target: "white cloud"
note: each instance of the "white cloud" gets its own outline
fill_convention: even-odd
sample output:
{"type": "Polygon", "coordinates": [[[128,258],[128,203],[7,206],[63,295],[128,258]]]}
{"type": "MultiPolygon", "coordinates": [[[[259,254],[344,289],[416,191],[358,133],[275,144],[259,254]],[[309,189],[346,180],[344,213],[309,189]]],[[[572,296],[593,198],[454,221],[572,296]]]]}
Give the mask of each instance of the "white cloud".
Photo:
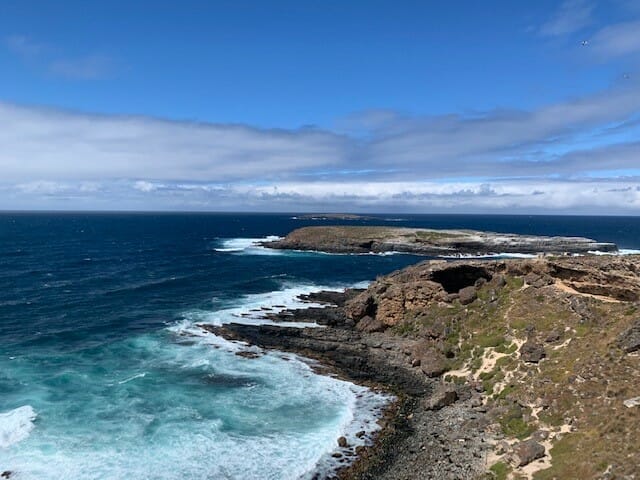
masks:
{"type": "Polygon", "coordinates": [[[9,51],[26,59],[32,58],[46,51],[48,48],[45,44],[39,43],[24,35],[11,35],[5,38],[5,45],[9,51]]]}
{"type": "Polygon", "coordinates": [[[93,54],[85,57],[62,59],[52,61],[49,66],[49,70],[53,75],[75,80],[91,80],[109,77],[116,72],[116,66],[114,61],[108,56],[93,54]]]}
{"type": "Polygon", "coordinates": [[[590,43],[595,53],[599,56],[604,58],[608,58],[640,53],[640,21],[637,20],[628,22],[615,24],[604,28],[597,32],[590,43]]]}
{"type": "Polygon", "coordinates": [[[0,103],[0,146],[0,167],[4,181],[19,181],[35,179],[60,180],[76,179],[89,180],[120,179],[124,178],[216,181],[281,176],[291,172],[317,167],[330,167],[345,161],[350,148],[343,138],[335,134],[309,129],[291,131],[260,129],[239,125],[175,122],[143,117],[95,116],[49,109],[36,109],[0,103]]]}
{"type": "Polygon", "coordinates": [[[566,0],[548,21],[541,26],[540,30],[540,34],[544,36],[557,36],[570,34],[578,31],[588,26],[593,22],[592,13],[594,6],[589,2],[585,0],[566,0]]]}
{"type": "Polygon", "coordinates": [[[262,129],[239,125],[171,121],[148,117],[94,115],[0,103],[0,208],[65,208],[72,204],[77,208],[247,209],[252,210],[384,209],[497,210],[544,208],[572,210],[591,208],[639,212],[637,182],[629,176],[640,175],[640,142],[631,141],[639,134],[640,86],[628,82],[625,87],[528,111],[496,110],[469,116],[404,117],[392,112],[361,114],[357,120],[368,133],[354,137],[322,129],[262,129]],[[624,175],[614,192],[604,188],[624,175]]]}
{"type": "Polygon", "coordinates": [[[103,54],[92,53],[75,57],[70,57],[62,53],[55,46],[41,43],[25,35],[14,34],[5,38],[4,45],[6,49],[25,63],[36,68],[45,74],[73,80],[93,80],[107,78],[114,75],[118,70],[117,62],[112,58],[103,54]]]}

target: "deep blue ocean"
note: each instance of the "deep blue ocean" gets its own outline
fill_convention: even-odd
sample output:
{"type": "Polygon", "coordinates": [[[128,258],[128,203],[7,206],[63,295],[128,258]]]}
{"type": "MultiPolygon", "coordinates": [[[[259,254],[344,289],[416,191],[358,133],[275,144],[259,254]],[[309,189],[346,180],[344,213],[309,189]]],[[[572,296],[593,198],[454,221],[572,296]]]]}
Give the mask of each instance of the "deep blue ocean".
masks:
{"type": "Polygon", "coordinates": [[[344,221],[300,220],[285,214],[0,213],[0,471],[11,470],[19,480],[78,479],[298,479],[330,466],[337,437],[344,434],[355,443],[355,431],[376,429],[374,417],[386,400],[384,396],[337,379],[316,375],[307,363],[292,355],[270,352],[254,359],[236,355],[239,350],[256,348],[229,343],[197,328],[197,323],[262,322],[260,309],[300,305],[296,295],[320,289],[362,285],[378,276],[422,259],[411,255],[348,255],[271,251],[254,246],[256,239],[282,235],[299,226],[323,224],[378,224],[439,228],[463,228],[542,235],[575,235],[615,242],[623,249],[640,249],[640,217],[606,217],[383,215],[371,220],[344,221]]]}

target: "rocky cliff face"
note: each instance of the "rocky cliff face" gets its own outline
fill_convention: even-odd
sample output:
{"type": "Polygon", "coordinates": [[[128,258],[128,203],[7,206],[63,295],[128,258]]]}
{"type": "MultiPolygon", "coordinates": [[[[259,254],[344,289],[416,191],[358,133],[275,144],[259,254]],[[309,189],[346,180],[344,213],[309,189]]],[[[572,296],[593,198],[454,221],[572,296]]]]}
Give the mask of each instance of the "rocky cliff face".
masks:
{"type": "Polygon", "coordinates": [[[296,229],[281,240],[262,243],[266,247],[278,249],[313,250],[333,253],[404,252],[432,256],[469,254],[474,255],[482,255],[496,253],[552,253],[556,254],[571,253],[586,253],[590,251],[601,251],[610,252],[618,250],[616,245],[579,237],[550,237],[495,233],[465,230],[438,230],[368,226],[319,226],[296,229]]]}
{"type": "Polygon", "coordinates": [[[376,279],[366,290],[315,296],[337,305],[323,310],[289,312],[283,319],[320,322],[326,328],[304,329],[238,325],[203,327],[232,339],[244,340],[263,347],[293,351],[322,361],[355,380],[386,385],[400,396],[401,402],[378,445],[372,451],[359,451],[361,460],[339,478],[396,480],[422,478],[462,479],[481,478],[635,478],[640,460],[640,277],[640,256],[618,257],[590,256],[491,261],[427,261],[376,279]]]}
{"type": "MultiPolygon", "coordinates": [[[[527,260],[473,261],[456,262],[428,261],[417,264],[378,279],[365,291],[347,302],[345,310],[348,317],[357,322],[367,317],[378,320],[383,327],[395,326],[404,321],[412,321],[434,304],[441,302],[451,304],[455,301],[463,305],[473,302],[477,297],[478,288],[485,287],[494,297],[498,290],[504,286],[506,277],[519,277],[528,285],[539,287],[558,283],[566,290],[573,290],[578,294],[607,297],[615,300],[632,302],[640,300],[640,269],[636,257],[569,257],[565,258],[546,258],[527,260]]],[[[367,318],[364,323],[371,323],[367,318]]]]}

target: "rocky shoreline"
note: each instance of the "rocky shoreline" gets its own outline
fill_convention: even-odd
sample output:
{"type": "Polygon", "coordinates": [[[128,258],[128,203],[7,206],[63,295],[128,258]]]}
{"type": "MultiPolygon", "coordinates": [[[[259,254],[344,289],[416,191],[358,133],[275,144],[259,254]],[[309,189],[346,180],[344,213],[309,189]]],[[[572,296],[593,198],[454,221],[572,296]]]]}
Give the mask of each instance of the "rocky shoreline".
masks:
{"type": "Polygon", "coordinates": [[[614,252],[618,250],[617,245],[580,237],[552,237],[498,233],[467,230],[441,230],[376,226],[314,226],[300,228],[293,231],[284,238],[272,241],[262,242],[261,246],[276,249],[311,251],[320,251],[330,253],[375,253],[398,252],[429,256],[478,256],[507,253],[534,254],[585,254],[593,251],[614,252]]]}
{"type": "Polygon", "coordinates": [[[439,379],[411,366],[407,359],[414,353],[416,342],[403,339],[393,339],[380,332],[358,331],[344,313],[344,303],[359,294],[358,289],[345,292],[320,292],[307,296],[307,300],[317,303],[328,303],[327,307],[286,311],[268,317],[273,320],[320,323],[324,328],[297,328],[266,325],[261,326],[233,324],[221,326],[200,325],[206,330],[229,340],[242,341],[264,348],[290,352],[318,361],[319,373],[336,375],[346,380],[392,393],[398,398],[388,409],[381,421],[381,428],[372,447],[357,447],[357,460],[337,472],[339,480],[440,478],[445,479],[473,478],[483,473],[489,446],[484,429],[486,425],[480,394],[467,385],[446,385],[439,379]]]}
{"type": "Polygon", "coordinates": [[[573,478],[573,463],[579,461],[581,478],[633,478],[640,454],[634,447],[640,440],[640,423],[634,398],[640,396],[640,336],[640,257],[551,257],[532,260],[472,261],[455,262],[427,261],[379,278],[364,291],[324,292],[308,296],[308,300],[328,307],[268,314],[273,321],[315,322],[325,328],[293,328],[276,326],[230,324],[220,327],[201,325],[206,330],[232,340],[240,340],[265,348],[293,352],[320,362],[328,370],[356,383],[384,388],[399,398],[383,420],[383,428],[374,446],[357,448],[358,459],[336,476],[342,480],[373,479],[573,478]]]}

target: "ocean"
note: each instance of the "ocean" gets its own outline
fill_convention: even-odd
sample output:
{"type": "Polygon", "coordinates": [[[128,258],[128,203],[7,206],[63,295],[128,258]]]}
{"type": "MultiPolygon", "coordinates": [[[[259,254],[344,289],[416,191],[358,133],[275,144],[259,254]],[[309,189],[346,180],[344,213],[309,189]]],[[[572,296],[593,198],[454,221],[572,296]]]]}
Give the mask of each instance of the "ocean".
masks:
{"type": "Polygon", "coordinates": [[[344,221],[303,219],[291,214],[1,213],[0,218],[0,471],[13,471],[18,480],[81,479],[299,479],[333,468],[337,437],[345,434],[353,444],[369,442],[377,427],[375,420],[390,397],[339,379],[316,374],[308,361],[287,353],[268,352],[255,358],[237,355],[240,350],[256,351],[255,347],[231,343],[197,328],[197,323],[264,322],[263,312],[304,305],[296,297],[316,290],[363,286],[376,277],[424,259],[410,255],[331,255],[319,253],[271,251],[255,245],[258,240],[282,235],[299,226],[330,224],[379,224],[436,228],[462,228],[540,235],[577,235],[616,243],[628,253],[640,249],[640,217],[477,216],[463,215],[381,215],[365,220],[344,221]],[[363,429],[369,433],[360,440],[354,434],[363,429]]]}

